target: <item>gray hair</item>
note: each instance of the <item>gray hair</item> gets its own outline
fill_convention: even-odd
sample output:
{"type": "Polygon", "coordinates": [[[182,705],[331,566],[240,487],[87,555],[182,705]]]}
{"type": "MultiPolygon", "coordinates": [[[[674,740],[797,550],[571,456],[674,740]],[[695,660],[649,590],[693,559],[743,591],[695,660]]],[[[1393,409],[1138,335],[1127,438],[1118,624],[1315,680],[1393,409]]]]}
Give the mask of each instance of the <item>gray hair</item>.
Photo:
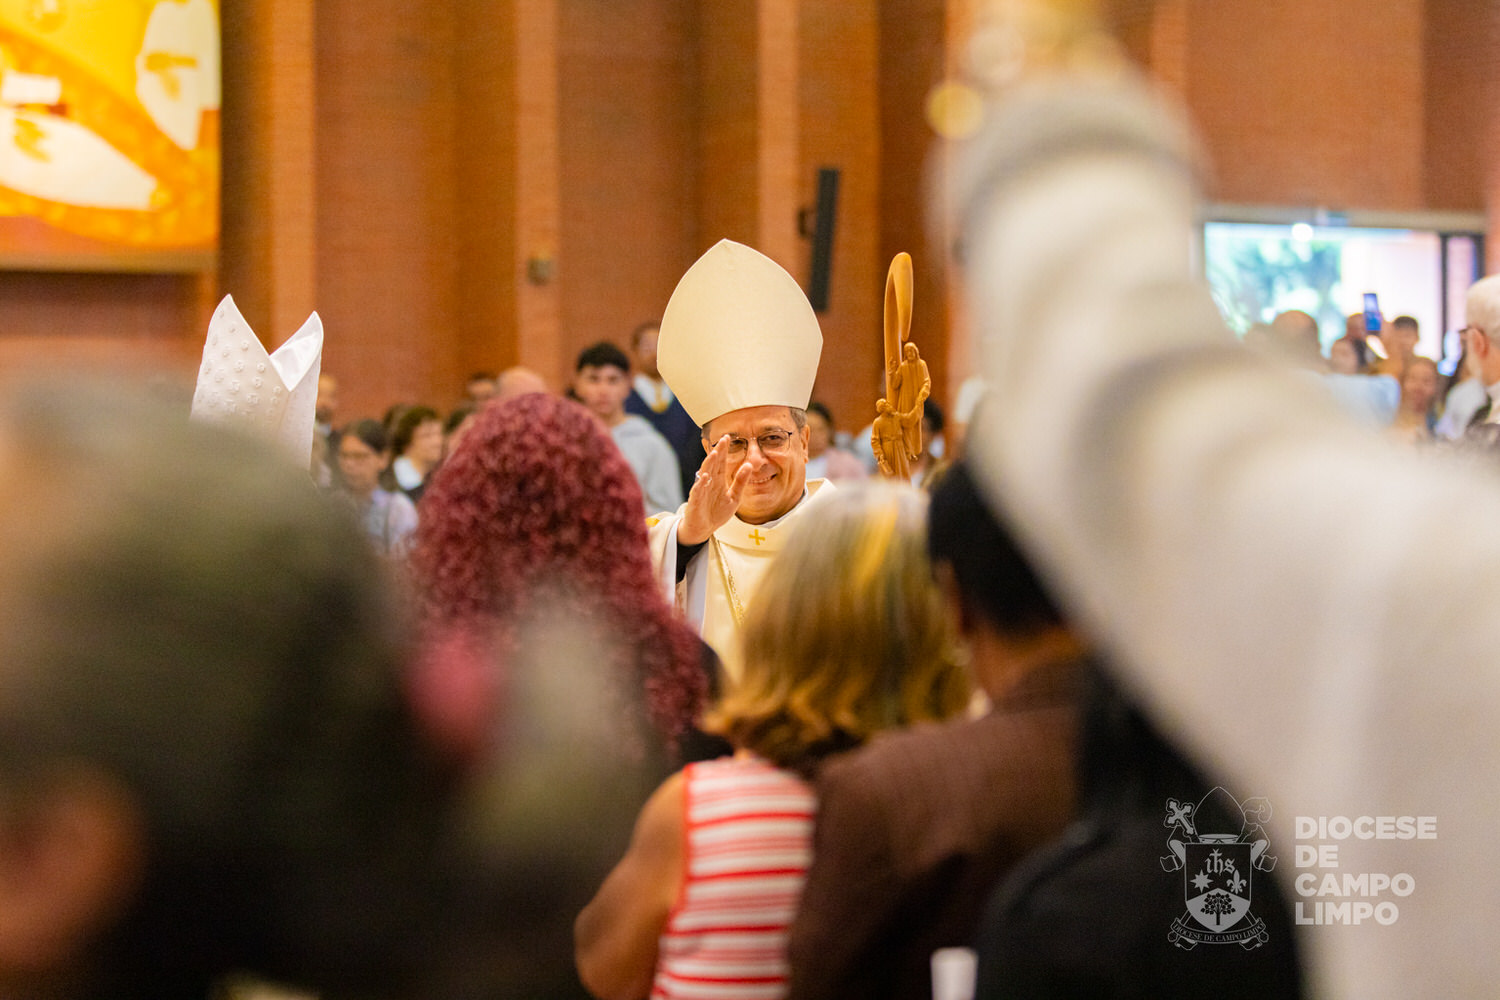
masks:
{"type": "MultiPolygon", "coordinates": [[[[806,426],[806,409],[788,406],[787,408],[794,424],[794,429],[799,431],[806,426]]],[[[704,441],[710,441],[709,430],[712,420],[700,426],[700,434],[704,441]]]]}
{"type": "Polygon", "coordinates": [[[1471,326],[1480,328],[1492,342],[1500,343],[1500,274],[1485,277],[1471,285],[1466,296],[1466,322],[1471,326]]]}

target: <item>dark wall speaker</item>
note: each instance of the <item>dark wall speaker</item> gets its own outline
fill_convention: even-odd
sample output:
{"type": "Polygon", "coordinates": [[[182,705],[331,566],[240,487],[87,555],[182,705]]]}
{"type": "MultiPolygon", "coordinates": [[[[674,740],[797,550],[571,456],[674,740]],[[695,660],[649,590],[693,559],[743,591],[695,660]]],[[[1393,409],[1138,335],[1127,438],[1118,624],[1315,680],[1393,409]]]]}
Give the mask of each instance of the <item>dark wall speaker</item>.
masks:
{"type": "Polygon", "coordinates": [[[828,308],[839,180],[839,168],[823,167],[818,170],[816,205],[813,214],[811,237],[812,241],[808,298],[815,311],[824,312],[828,308]]]}

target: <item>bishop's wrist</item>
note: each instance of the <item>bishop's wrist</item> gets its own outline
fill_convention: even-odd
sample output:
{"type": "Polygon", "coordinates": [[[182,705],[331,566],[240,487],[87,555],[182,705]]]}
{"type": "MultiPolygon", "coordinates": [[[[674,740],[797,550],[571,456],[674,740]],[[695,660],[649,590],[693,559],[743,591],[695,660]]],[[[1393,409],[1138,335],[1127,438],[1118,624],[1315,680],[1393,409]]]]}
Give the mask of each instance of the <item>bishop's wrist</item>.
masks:
{"type": "Polygon", "coordinates": [[[677,541],[679,548],[691,547],[695,548],[700,547],[711,537],[712,531],[694,531],[685,520],[679,523],[677,534],[677,541]]]}

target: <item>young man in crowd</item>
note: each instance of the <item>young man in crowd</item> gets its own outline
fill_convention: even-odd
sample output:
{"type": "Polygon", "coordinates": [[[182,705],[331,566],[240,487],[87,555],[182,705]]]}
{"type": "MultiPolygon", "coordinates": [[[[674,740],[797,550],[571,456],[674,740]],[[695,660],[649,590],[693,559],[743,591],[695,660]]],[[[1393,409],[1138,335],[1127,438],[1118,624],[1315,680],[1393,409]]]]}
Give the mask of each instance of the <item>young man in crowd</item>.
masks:
{"type": "Polygon", "coordinates": [[[575,368],[574,393],[609,432],[632,469],[641,488],[647,513],[674,510],[683,500],[677,459],[667,441],[643,418],[626,412],[625,401],[631,391],[629,358],[620,348],[610,342],[599,342],[580,352],[575,368]]]}

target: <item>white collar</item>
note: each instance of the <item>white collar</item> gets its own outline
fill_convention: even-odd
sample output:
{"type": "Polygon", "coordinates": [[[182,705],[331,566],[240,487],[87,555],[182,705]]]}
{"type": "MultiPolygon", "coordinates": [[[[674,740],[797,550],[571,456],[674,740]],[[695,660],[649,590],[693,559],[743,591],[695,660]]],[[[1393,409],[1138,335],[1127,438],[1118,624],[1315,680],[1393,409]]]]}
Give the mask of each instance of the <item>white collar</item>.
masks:
{"type": "Polygon", "coordinates": [[[423,478],[407,457],[400,456],[392,464],[392,473],[399,486],[404,490],[413,490],[422,484],[423,478]]]}

